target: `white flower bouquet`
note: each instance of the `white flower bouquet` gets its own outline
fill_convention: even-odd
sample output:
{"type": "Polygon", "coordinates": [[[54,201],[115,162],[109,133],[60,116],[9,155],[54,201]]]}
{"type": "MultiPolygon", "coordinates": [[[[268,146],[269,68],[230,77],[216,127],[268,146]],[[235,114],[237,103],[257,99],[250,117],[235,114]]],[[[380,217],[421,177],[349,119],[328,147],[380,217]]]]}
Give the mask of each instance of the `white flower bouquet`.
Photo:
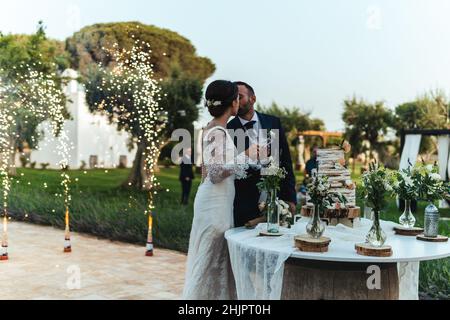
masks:
{"type": "Polygon", "coordinates": [[[412,176],[415,181],[417,181],[418,192],[418,196],[422,199],[427,201],[432,202],[446,198],[448,193],[448,184],[443,181],[438,171],[438,166],[429,164],[427,165],[422,163],[414,167],[412,171],[412,176]]]}

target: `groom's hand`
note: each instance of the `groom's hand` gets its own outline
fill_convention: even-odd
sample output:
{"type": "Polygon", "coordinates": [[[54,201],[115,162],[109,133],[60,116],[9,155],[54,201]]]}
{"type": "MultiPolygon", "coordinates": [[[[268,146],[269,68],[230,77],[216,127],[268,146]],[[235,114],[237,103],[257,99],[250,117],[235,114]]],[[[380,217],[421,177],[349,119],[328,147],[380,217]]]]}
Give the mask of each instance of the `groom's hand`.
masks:
{"type": "Polygon", "coordinates": [[[259,154],[258,154],[260,162],[264,164],[268,163],[270,155],[269,146],[265,145],[267,146],[261,146],[259,149],[259,154]]]}
{"type": "Polygon", "coordinates": [[[253,160],[257,160],[258,159],[259,151],[259,146],[256,144],[254,144],[250,146],[249,149],[246,150],[245,153],[249,158],[253,160]]]}

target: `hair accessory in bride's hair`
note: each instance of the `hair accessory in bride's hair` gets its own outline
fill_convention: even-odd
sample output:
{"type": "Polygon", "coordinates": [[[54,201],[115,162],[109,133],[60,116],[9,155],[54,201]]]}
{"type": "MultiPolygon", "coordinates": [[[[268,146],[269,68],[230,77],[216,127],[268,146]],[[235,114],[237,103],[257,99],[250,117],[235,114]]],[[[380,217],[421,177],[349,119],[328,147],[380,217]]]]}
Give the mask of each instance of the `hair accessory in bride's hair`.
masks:
{"type": "Polygon", "coordinates": [[[207,100],[206,101],[205,106],[209,108],[210,107],[215,107],[223,105],[221,101],[207,100]]]}

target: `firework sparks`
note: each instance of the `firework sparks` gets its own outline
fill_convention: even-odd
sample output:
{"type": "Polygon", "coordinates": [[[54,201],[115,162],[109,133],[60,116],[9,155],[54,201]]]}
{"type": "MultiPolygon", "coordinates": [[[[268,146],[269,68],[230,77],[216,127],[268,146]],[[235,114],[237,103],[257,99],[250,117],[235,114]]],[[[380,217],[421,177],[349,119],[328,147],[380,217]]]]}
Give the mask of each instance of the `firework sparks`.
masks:
{"type": "Polygon", "coordinates": [[[102,77],[99,89],[104,90],[108,95],[108,101],[102,101],[97,104],[97,109],[102,110],[108,108],[115,111],[120,111],[120,116],[125,120],[131,122],[130,129],[138,132],[137,143],[145,146],[143,153],[145,170],[147,171],[147,180],[143,182],[142,187],[149,190],[148,203],[148,208],[145,213],[149,217],[147,255],[153,255],[152,234],[154,202],[154,196],[159,185],[155,175],[155,168],[160,152],[160,142],[159,137],[167,121],[160,115],[165,114],[159,105],[161,89],[159,83],[154,77],[153,65],[151,63],[151,49],[149,44],[135,39],[135,44],[131,50],[120,49],[116,43],[111,53],[115,68],[109,70],[101,65],[99,67],[102,77]],[[125,105],[133,105],[132,109],[128,110],[125,105]]]}
{"type": "MultiPolygon", "coordinates": [[[[51,119],[52,132],[55,137],[61,134],[61,139],[59,139],[59,154],[62,159],[60,164],[63,169],[68,162],[68,149],[67,136],[62,129],[64,124],[65,101],[63,92],[60,84],[56,81],[57,77],[56,73],[51,73],[47,74],[35,70],[36,64],[29,66],[20,65],[20,70],[28,70],[23,74],[18,74],[11,80],[7,81],[3,81],[1,76],[2,70],[0,70],[0,149],[1,153],[0,174],[2,181],[2,187],[4,218],[4,226],[6,225],[8,213],[8,199],[11,186],[11,179],[9,176],[9,171],[10,167],[15,167],[14,158],[16,147],[16,139],[20,137],[20,127],[17,127],[16,119],[24,120],[24,124],[28,124],[30,120],[40,123],[47,119],[51,119]]],[[[66,172],[62,176],[62,184],[64,189],[65,201],[65,206],[68,211],[70,200],[70,188],[69,190],[70,176],[66,172]]],[[[4,229],[5,238],[7,239],[7,230],[5,226],[4,229]]],[[[34,142],[38,139],[32,135],[31,140],[34,142]]]]}

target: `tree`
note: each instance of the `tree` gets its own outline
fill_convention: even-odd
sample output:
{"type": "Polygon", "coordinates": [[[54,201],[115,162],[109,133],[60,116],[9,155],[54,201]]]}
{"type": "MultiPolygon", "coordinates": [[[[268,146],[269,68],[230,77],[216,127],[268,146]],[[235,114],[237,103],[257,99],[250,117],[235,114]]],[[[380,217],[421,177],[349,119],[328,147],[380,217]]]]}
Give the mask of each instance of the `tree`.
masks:
{"type": "MultiPolygon", "coordinates": [[[[395,112],[395,116],[394,127],[399,135],[402,130],[413,129],[444,129],[449,128],[449,113],[450,103],[444,93],[440,90],[435,90],[417,97],[416,100],[402,104],[396,107],[395,112]]],[[[435,137],[423,137],[420,149],[420,153],[434,153],[437,147],[437,143],[435,137]]]]}
{"type": "Polygon", "coordinates": [[[374,150],[382,154],[385,145],[383,136],[387,134],[388,130],[392,125],[393,119],[392,111],[385,106],[383,102],[376,102],[372,104],[366,102],[362,99],[352,98],[344,101],[344,111],[342,117],[345,124],[345,136],[352,146],[352,157],[356,160],[357,155],[365,151],[363,142],[368,141],[368,150],[370,156],[374,156],[374,150]]]}
{"type": "MultiPolygon", "coordinates": [[[[287,134],[287,138],[291,147],[291,154],[294,157],[298,157],[298,150],[294,147],[299,145],[299,137],[298,133],[302,131],[312,130],[316,130],[320,131],[325,130],[325,125],[322,119],[312,118],[309,112],[303,112],[300,108],[296,107],[289,108],[280,106],[274,101],[270,106],[266,107],[261,105],[256,106],[258,110],[263,113],[272,115],[280,118],[283,127],[287,134]]],[[[320,144],[320,137],[305,137],[305,143],[307,146],[318,145],[320,144]]]]}
{"type": "Polygon", "coordinates": [[[202,84],[199,80],[186,77],[178,71],[174,71],[170,78],[162,83],[162,91],[164,95],[159,103],[163,110],[167,111],[168,122],[161,135],[163,142],[161,149],[161,156],[170,154],[172,148],[175,143],[170,142],[172,132],[177,129],[185,129],[189,131],[192,137],[194,136],[194,123],[199,117],[201,105],[200,104],[203,92],[202,84]]]}
{"type": "MultiPolygon", "coordinates": [[[[118,124],[118,129],[130,132],[134,138],[132,145],[143,136],[131,115],[137,112],[133,96],[134,89],[124,86],[111,88],[105,91],[101,84],[109,74],[99,70],[99,63],[103,70],[113,71],[117,66],[117,62],[110,53],[115,51],[128,52],[138,44],[150,44],[141,48],[142,52],[151,55],[151,59],[147,62],[154,72],[154,78],[161,79],[159,83],[162,89],[159,102],[162,117],[166,120],[167,126],[161,126],[158,137],[159,153],[162,147],[166,145],[173,129],[178,128],[186,128],[193,131],[193,122],[198,119],[199,112],[197,106],[201,99],[203,83],[214,72],[215,67],[209,59],[197,56],[194,46],[186,39],[174,32],[168,30],[133,22],[123,23],[99,24],[84,28],[67,41],[67,47],[72,56],[72,64],[81,70],[87,90],[87,101],[92,112],[106,111],[111,121],[118,124]],[[108,101],[104,105],[101,101],[108,101]]],[[[144,151],[150,141],[141,141],[141,144],[137,143],[137,152],[130,175],[124,185],[146,190],[151,187],[141,182],[148,181],[147,172],[144,168],[144,151]]]]}
{"type": "Polygon", "coordinates": [[[258,104],[257,109],[263,113],[264,113],[276,116],[280,118],[284,128],[286,132],[296,131],[317,130],[325,130],[325,125],[322,119],[311,118],[310,112],[303,112],[297,107],[290,108],[286,107],[281,107],[274,101],[270,106],[266,107],[258,104]]]}
{"type": "Polygon", "coordinates": [[[8,107],[16,109],[9,114],[14,117],[14,126],[10,127],[11,147],[14,151],[11,155],[9,173],[15,175],[14,161],[16,151],[23,152],[26,147],[31,149],[37,146],[40,134],[37,130],[39,124],[50,117],[48,105],[49,101],[45,99],[50,97],[48,88],[60,103],[65,106],[65,96],[60,88],[64,80],[56,72],[66,68],[69,64],[68,54],[64,52],[64,43],[46,38],[44,23],[40,21],[36,33],[31,35],[0,34],[0,77],[3,90],[9,98],[8,107]],[[38,95],[38,88],[42,94],[45,90],[45,95],[38,95]]]}
{"type": "Polygon", "coordinates": [[[166,79],[170,76],[173,70],[177,68],[182,71],[186,77],[199,79],[202,83],[215,72],[215,67],[211,60],[205,57],[201,57],[197,55],[196,50],[189,40],[172,31],[145,24],[138,22],[119,22],[115,23],[96,24],[85,27],[66,40],[66,47],[71,57],[72,66],[85,76],[100,63],[106,67],[110,67],[113,62],[109,53],[116,44],[120,49],[130,50],[135,44],[136,40],[150,44],[153,68],[156,78],[166,79]]]}
{"type": "Polygon", "coordinates": [[[449,111],[450,103],[444,93],[440,90],[436,90],[419,96],[416,100],[399,105],[395,111],[395,116],[396,120],[394,124],[395,129],[399,130],[404,129],[444,129],[449,127],[449,111]]]}

